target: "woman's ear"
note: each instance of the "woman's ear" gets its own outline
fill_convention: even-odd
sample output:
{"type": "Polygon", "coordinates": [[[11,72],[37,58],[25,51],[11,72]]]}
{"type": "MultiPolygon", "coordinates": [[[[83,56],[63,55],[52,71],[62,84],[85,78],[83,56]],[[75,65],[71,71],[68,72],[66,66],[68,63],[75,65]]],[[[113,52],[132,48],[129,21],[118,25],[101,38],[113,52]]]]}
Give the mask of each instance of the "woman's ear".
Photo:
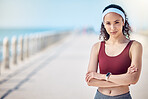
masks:
{"type": "Polygon", "coordinates": [[[125,24],[123,18],[122,21],[122,26],[126,25],[125,24]]]}
{"type": "Polygon", "coordinates": [[[122,23],[123,27],[125,24],[123,20],[122,23]]]}
{"type": "Polygon", "coordinates": [[[102,22],[102,23],[104,27],[105,28],[106,28],[105,25],[106,27],[105,22],[102,22]]]}

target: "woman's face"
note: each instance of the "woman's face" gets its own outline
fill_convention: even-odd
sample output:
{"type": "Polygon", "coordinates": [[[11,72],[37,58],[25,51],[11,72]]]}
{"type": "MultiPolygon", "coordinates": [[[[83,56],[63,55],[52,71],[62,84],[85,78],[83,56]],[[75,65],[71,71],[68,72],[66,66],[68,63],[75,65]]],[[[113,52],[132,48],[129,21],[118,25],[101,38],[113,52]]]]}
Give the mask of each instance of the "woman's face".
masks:
{"type": "Polygon", "coordinates": [[[117,36],[122,34],[123,36],[122,31],[122,29],[124,25],[124,23],[122,17],[120,15],[113,12],[109,12],[111,13],[106,14],[104,18],[104,25],[107,32],[110,36],[117,36]]]}

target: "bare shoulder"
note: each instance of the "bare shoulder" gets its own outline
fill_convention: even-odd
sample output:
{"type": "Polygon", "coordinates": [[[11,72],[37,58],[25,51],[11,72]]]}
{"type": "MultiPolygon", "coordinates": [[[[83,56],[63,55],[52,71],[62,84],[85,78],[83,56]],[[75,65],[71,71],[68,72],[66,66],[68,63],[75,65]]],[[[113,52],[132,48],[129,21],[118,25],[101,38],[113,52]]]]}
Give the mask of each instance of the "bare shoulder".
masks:
{"type": "Polygon", "coordinates": [[[139,51],[137,52],[141,51],[141,53],[143,48],[141,43],[135,40],[134,40],[132,45],[131,46],[131,51],[139,51]]]}
{"type": "Polygon", "coordinates": [[[134,48],[142,49],[142,44],[139,42],[135,40],[134,39],[132,46],[134,48]]]}
{"type": "Polygon", "coordinates": [[[93,44],[92,49],[93,51],[98,52],[100,48],[101,42],[95,42],[97,43],[93,44]]]}

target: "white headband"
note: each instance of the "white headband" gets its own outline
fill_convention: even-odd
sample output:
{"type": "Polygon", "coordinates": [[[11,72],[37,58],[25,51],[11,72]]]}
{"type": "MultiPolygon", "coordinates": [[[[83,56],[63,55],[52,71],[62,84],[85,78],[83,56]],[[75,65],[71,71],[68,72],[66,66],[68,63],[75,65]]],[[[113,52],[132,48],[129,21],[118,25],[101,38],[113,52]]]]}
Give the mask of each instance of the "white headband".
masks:
{"type": "Polygon", "coordinates": [[[109,13],[112,12],[114,12],[122,16],[122,17],[124,21],[125,24],[125,14],[120,10],[116,8],[110,8],[106,10],[105,10],[102,15],[102,23],[104,20],[104,16],[109,13]]]}

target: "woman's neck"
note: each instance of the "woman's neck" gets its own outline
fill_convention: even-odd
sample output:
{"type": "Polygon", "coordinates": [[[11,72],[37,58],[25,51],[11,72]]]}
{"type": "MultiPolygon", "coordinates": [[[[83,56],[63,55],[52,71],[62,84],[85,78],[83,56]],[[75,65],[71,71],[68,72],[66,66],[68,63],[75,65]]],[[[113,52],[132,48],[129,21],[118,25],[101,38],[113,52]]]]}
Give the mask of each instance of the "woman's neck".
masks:
{"type": "Polygon", "coordinates": [[[125,43],[129,41],[124,35],[121,35],[117,37],[116,38],[111,36],[110,37],[107,41],[109,44],[118,44],[125,43]]]}

